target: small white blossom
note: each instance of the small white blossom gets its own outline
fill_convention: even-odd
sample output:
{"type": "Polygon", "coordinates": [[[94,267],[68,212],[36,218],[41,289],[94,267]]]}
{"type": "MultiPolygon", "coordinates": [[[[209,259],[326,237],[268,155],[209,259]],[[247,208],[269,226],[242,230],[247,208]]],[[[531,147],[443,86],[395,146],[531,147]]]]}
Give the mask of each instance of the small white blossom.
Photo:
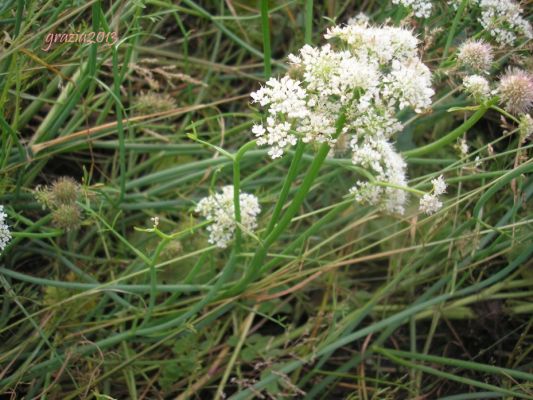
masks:
{"type": "Polygon", "coordinates": [[[479,100],[489,97],[490,93],[490,88],[489,83],[486,78],[479,75],[471,75],[464,78],[463,83],[466,92],[471,95],[474,99],[479,100]]]}
{"type": "Polygon", "coordinates": [[[462,66],[478,72],[485,72],[489,70],[493,62],[493,56],[492,47],[486,42],[479,40],[469,40],[460,45],[457,57],[458,63],[462,66]]]}
{"type": "Polygon", "coordinates": [[[383,92],[385,98],[389,97],[388,101],[394,104],[397,102],[400,109],[408,107],[413,107],[418,114],[431,105],[431,101],[434,91],[431,87],[431,74],[428,68],[420,60],[414,59],[406,63],[401,63],[395,59],[392,64],[392,70],[384,79],[385,87],[383,92]]]}
{"type": "Polygon", "coordinates": [[[8,243],[11,239],[12,237],[9,228],[6,221],[7,217],[7,215],[4,211],[4,206],[0,204],[0,255],[2,251],[3,252],[8,243]]]}
{"type": "Polygon", "coordinates": [[[440,209],[441,209],[443,204],[438,199],[437,195],[433,194],[424,194],[420,200],[419,207],[419,211],[425,213],[429,215],[436,213],[440,209]]]}
{"type": "MultiPolygon", "coordinates": [[[[352,163],[365,169],[372,173],[378,181],[392,184],[396,186],[403,187],[407,186],[406,171],[406,165],[403,159],[394,149],[392,144],[383,139],[378,139],[371,137],[364,137],[362,138],[354,137],[350,144],[353,152],[352,163]]],[[[375,205],[380,209],[390,214],[403,214],[405,204],[407,201],[407,194],[404,190],[390,187],[384,187],[365,182],[359,181],[349,190],[357,202],[375,205]]]]}
{"type": "Polygon", "coordinates": [[[408,8],[412,9],[416,17],[421,18],[429,18],[431,14],[432,8],[432,2],[425,0],[392,0],[392,4],[400,4],[408,8]]]}
{"type": "MultiPolygon", "coordinates": [[[[214,244],[220,248],[226,248],[233,238],[237,225],[235,220],[234,195],[234,186],[224,186],[221,192],[204,198],[199,202],[195,210],[204,217],[213,222],[207,228],[209,234],[209,243],[214,244]]],[[[239,200],[241,219],[241,225],[244,231],[253,232],[257,226],[257,217],[261,210],[256,196],[245,193],[240,193],[239,200]]]]}
{"type": "Polygon", "coordinates": [[[446,184],[442,175],[438,176],[440,177],[431,180],[431,182],[433,186],[433,193],[436,195],[440,195],[446,193],[447,184],[446,184]]]}

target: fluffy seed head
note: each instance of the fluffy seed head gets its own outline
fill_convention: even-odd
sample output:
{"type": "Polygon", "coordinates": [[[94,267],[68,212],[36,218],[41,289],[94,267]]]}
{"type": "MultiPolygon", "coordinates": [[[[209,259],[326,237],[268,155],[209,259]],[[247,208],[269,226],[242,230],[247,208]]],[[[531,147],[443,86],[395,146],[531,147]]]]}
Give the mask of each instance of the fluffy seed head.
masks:
{"type": "Polygon", "coordinates": [[[52,221],[53,225],[57,227],[66,231],[71,231],[76,230],[80,227],[81,221],[81,215],[79,207],[75,204],[60,204],[52,213],[52,221]]]}
{"type": "Polygon", "coordinates": [[[477,72],[484,72],[489,70],[493,61],[493,55],[492,48],[488,43],[481,41],[470,40],[465,42],[460,46],[457,58],[460,65],[477,72]]]}
{"type": "Polygon", "coordinates": [[[511,69],[501,78],[498,89],[498,92],[505,109],[510,112],[515,114],[528,113],[531,109],[533,105],[533,79],[532,75],[525,71],[518,69],[511,69]]]}
{"type": "Polygon", "coordinates": [[[73,178],[65,176],[58,179],[53,183],[50,189],[50,201],[53,205],[58,206],[64,204],[72,204],[77,200],[79,192],[79,185],[73,178]]]}
{"type": "Polygon", "coordinates": [[[165,93],[150,92],[146,93],[142,93],[135,101],[134,104],[137,114],[142,114],[167,111],[176,108],[177,106],[176,102],[173,97],[165,93]]]}
{"type": "Polygon", "coordinates": [[[2,253],[5,248],[12,237],[9,228],[6,221],[7,215],[4,211],[4,206],[0,204],[0,254],[2,253]]]}

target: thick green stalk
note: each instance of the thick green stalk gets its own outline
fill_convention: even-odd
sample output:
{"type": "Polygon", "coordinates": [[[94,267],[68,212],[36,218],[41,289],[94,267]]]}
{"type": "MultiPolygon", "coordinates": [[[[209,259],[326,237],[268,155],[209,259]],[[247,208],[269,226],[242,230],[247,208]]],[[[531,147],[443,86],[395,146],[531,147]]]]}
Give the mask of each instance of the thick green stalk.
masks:
{"type": "Polygon", "coordinates": [[[296,148],[290,167],[285,179],[280,193],[266,231],[267,236],[271,233],[281,213],[284,204],[287,199],[291,186],[296,177],[299,170],[300,161],[301,161],[303,153],[305,149],[305,143],[299,141],[296,148]]]}
{"type": "MultiPolygon", "coordinates": [[[[312,164],[292,202],[279,222],[273,230],[265,239],[255,254],[243,278],[236,286],[229,291],[228,296],[240,293],[248,284],[255,279],[267,254],[269,248],[284,231],[290,223],[302,204],[314,181],[317,176],[322,165],[330,150],[329,144],[323,143],[319,149],[312,164]]],[[[342,113],[336,124],[336,138],[340,133],[344,125],[346,117],[342,113]]]]}
{"type": "Polygon", "coordinates": [[[404,157],[416,157],[433,152],[453,142],[464,134],[478,122],[485,114],[495,101],[494,99],[485,104],[481,105],[479,109],[466,121],[460,126],[445,136],[434,142],[427,145],[403,152],[404,157]]]}

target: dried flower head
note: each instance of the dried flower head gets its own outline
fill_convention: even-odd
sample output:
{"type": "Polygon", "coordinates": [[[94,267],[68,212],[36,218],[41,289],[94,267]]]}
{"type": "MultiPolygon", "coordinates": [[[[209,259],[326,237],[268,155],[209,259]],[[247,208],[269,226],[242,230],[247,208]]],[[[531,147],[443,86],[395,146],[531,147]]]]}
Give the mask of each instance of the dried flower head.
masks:
{"type": "Polygon", "coordinates": [[[58,178],[51,186],[50,189],[50,202],[57,206],[63,204],[69,204],[73,203],[78,199],[80,187],[78,183],[72,178],[67,176],[58,178]]]}
{"type": "Polygon", "coordinates": [[[75,204],[62,204],[52,211],[52,221],[53,225],[57,227],[66,231],[71,231],[76,230],[80,227],[81,221],[81,213],[79,207],[75,204]]]}
{"type": "Polygon", "coordinates": [[[490,95],[490,88],[489,83],[486,78],[479,75],[471,75],[464,78],[463,82],[463,86],[466,92],[473,97],[476,101],[480,101],[489,97],[490,95]]]}
{"type": "Polygon", "coordinates": [[[470,40],[465,42],[460,46],[457,58],[459,65],[476,72],[485,72],[489,70],[493,61],[493,56],[492,47],[487,43],[481,40],[470,40]]]}
{"type": "Polygon", "coordinates": [[[134,106],[137,114],[143,114],[168,111],[177,107],[175,99],[168,94],[165,93],[149,92],[147,93],[143,93],[139,96],[138,96],[134,102],[134,106]]]}
{"type": "MultiPolygon", "coordinates": [[[[233,238],[237,225],[235,219],[234,198],[234,186],[223,186],[221,193],[217,193],[202,199],[198,204],[195,211],[199,213],[204,217],[213,222],[207,228],[209,234],[209,243],[214,244],[220,248],[226,248],[233,238]]],[[[241,226],[244,231],[253,232],[257,226],[257,217],[260,212],[259,200],[253,195],[245,193],[239,193],[239,200],[241,219],[241,226]]]]}
{"type": "Polygon", "coordinates": [[[531,74],[525,71],[516,68],[508,70],[506,74],[501,79],[497,91],[506,110],[514,114],[528,113],[531,109],[533,105],[533,78],[531,74]]]}
{"type": "Polygon", "coordinates": [[[12,237],[10,232],[9,227],[6,221],[7,217],[7,215],[4,211],[4,206],[0,204],[0,254],[2,253],[12,237]]]}

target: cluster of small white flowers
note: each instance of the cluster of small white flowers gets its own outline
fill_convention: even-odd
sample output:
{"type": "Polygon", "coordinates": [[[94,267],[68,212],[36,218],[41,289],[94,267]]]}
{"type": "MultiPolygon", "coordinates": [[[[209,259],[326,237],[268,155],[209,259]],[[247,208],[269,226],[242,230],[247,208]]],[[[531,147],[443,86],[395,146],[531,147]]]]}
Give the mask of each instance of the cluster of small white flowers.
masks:
{"type": "Polygon", "coordinates": [[[416,17],[421,18],[426,18],[430,17],[432,9],[432,2],[425,0],[392,0],[392,4],[400,4],[408,8],[412,9],[416,17]]]}
{"type": "Polygon", "coordinates": [[[511,0],[480,0],[479,5],[481,13],[480,23],[498,43],[505,45],[513,45],[518,35],[523,35],[530,40],[533,36],[532,27],[528,21],[522,17],[522,11],[519,4],[511,0]]]}
{"type": "MultiPolygon", "coordinates": [[[[371,169],[377,176],[378,180],[398,186],[406,186],[405,163],[388,140],[403,127],[395,116],[403,109],[410,108],[419,113],[430,107],[433,94],[430,71],[420,60],[417,49],[418,41],[410,30],[387,26],[379,27],[369,26],[366,17],[350,19],[348,25],[331,27],[324,37],[332,42],[319,47],[305,45],[297,54],[288,56],[291,67],[291,78],[287,75],[279,79],[270,79],[266,85],[251,95],[254,102],[266,108],[266,117],[262,124],[253,125],[252,131],[258,139],[258,144],[270,146],[269,155],[273,158],[281,157],[286,147],[295,145],[298,140],[308,143],[334,145],[342,134],[342,142],[350,142],[354,154],[353,163],[371,169]],[[336,124],[342,114],[346,119],[340,133],[336,124]]],[[[381,187],[371,187],[363,182],[357,182],[352,191],[357,201],[368,201],[392,213],[402,213],[407,196],[401,190],[381,187]]]]}
{"type": "Polygon", "coordinates": [[[463,85],[467,93],[471,95],[474,99],[479,100],[485,99],[489,97],[490,93],[490,88],[489,83],[486,78],[479,75],[471,75],[465,77],[463,81],[463,85]]]}
{"type": "Polygon", "coordinates": [[[0,204],[0,253],[3,252],[3,251],[12,237],[9,228],[6,221],[7,215],[4,211],[4,206],[0,204]]]}
{"type": "MultiPolygon", "coordinates": [[[[199,202],[195,210],[208,220],[214,222],[207,227],[209,234],[209,243],[213,244],[220,248],[226,248],[233,238],[237,225],[235,220],[234,195],[234,187],[230,185],[222,187],[222,192],[204,198],[199,202]]],[[[242,229],[246,231],[253,232],[257,226],[257,217],[261,210],[256,196],[245,193],[239,193],[239,199],[242,229]]]]}
{"type": "MultiPolygon", "coordinates": [[[[522,10],[517,2],[513,0],[469,0],[467,5],[479,7],[481,14],[478,19],[479,22],[495,41],[501,45],[513,45],[520,36],[524,36],[527,40],[533,38],[533,30],[530,23],[522,15],[522,10]]],[[[456,10],[462,2],[462,0],[451,0],[447,2],[456,10]]]]}
{"type": "MultiPolygon", "coordinates": [[[[395,151],[391,143],[380,138],[369,137],[359,137],[355,136],[351,141],[350,146],[353,152],[352,159],[353,163],[364,168],[374,175],[377,180],[383,182],[400,187],[407,187],[406,171],[406,164],[402,157],[395,151]]],[[[393,187],[384,187],[375,185],[362,181],[357,181],[354,187],[351,188],[350,193],[354,195],[356,201],[360,203],[364,203],[376,205],[382,210],[388,213],[393,213],[404,214],[404,206],[407,200],[407,194],[404,190],[393,187]]]]}
{"type": "Polygon", "coordinates": [[[432,180],[433,188],[432,193],[428,193],[424,194],[420,200],[419,207],[420,211],[429,215],[433,214],[439,210],[443,205],[438,197],[446,192],[447,186],[442,175],[432,180]]]}
{"type": "Polygon", "coordinates": [[[462,44],[459,48],[457,57],[458,63],[462,66],[477,72],[488,72],[492,65],[493,61],[493,54],[492,47],[487,43],[481,40],[468,40],[462,44]]]}

